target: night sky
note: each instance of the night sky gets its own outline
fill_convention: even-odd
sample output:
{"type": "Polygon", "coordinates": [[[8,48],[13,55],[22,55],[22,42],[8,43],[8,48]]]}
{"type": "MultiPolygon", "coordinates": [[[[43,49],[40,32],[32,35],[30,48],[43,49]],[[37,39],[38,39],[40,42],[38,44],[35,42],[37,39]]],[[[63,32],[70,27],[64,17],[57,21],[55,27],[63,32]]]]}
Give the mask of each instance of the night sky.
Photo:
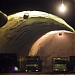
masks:
{"type": "Polygon", "coordinates": [[[0,0],[0,11],[2,11],[8,15],[18,12],[22,11],[31,10],[31,11],[34,10],[41,11],[53,14],[58,16],[62,18],[70,25],[75,29],[75,19],[74,21],[75,13],[75,0],[63,0],[63,1],[65,5],[66,7],[67,5],[67,12],[63,13],[63,14],[58,11],[58,9],[57,9],[60,4],[61,4],[62,0],[0,0]]]}

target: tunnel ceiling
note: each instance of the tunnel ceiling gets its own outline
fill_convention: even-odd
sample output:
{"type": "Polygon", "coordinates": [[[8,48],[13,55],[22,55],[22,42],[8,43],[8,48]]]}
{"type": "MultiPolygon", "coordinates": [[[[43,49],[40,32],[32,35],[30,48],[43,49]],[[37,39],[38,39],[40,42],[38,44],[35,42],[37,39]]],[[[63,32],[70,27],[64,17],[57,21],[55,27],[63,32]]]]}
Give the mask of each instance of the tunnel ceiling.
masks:
{"type": "Polygon", "coordinates": [[[65,22],[65,21],[58,17],[51,14],[45,13],[46,12],[36,11],[22,11],[24,12],[19,12],[8,16],[8,21],[4,26],[0,28],[0,36],[1,34],[0,39],[0,53],[9,53],[13,52],[14,53],[18,53],[20,55],[28,55],[29,52],[31,47],[35,41],[41,37],[41,36],[50,31],[59,30],[63,30],[72,31],[73,33],[74,29],[70,26],[65,22]]]}

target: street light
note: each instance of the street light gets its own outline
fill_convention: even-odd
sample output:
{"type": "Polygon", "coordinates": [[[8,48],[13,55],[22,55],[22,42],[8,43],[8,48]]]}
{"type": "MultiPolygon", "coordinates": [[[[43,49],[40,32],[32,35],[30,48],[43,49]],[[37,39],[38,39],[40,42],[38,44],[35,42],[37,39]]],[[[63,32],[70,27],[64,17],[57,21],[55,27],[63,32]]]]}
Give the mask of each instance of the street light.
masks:
{"type": "Polygon", "coordinates": [[[63,0],[62,0],[62,4],[60,5],[59,10],[62,14],[63,13],[66,11],[66,7],[63,2],[63,0]]]}

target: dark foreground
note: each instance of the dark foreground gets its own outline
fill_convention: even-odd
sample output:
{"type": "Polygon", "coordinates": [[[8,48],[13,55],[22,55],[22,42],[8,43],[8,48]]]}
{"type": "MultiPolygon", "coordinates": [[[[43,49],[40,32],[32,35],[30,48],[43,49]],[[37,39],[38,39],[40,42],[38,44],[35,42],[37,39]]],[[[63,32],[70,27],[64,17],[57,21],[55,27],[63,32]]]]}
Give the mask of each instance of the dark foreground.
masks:
{"type": "Polygon", "coordinates": [[[37,73],[0,73],[0,75],[75,75],[75,73],[71,72],[71,73],[64,72],[60,72],[59,74],[59,72],[47,73],[41,73],[35,72],[37,73]]]}

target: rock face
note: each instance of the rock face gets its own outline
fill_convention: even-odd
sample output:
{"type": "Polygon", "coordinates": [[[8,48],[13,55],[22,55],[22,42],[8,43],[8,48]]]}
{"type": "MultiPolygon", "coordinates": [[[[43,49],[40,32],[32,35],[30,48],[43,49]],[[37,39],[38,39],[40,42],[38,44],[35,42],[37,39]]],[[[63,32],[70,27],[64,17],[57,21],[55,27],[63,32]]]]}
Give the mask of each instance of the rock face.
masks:
{"type": "Polygon", "coordinates": [[[13,52],[11,53],[16,53],[20,55],[25,55],[26,57],[29,53],[31,47],[36,40],[46,33],[50,31],[59,30],[60,30],[74,31],[74,29],[68,25],[65,21],[58,17],[51,14],[45,13],[46,12],[34,11],[24,11],[22,12],[16,13],[9,16],[8,17],[8,21],[4,26],[0,28],[0,36],[1,34],[0,39],[0,53],[9,53],[13,52]],[[28,16],[25,16],[26,15],[28,16]]]}
{"type": "Polygon", "coordinates": [[[68,57],[69,59],[69,56],[75,56],[75,33],[67,31],[59,30],[61,31],[52,31],[44,35],[36,41],[33,45],[29,54],[29,56],[40,56],[40,58],[41,58],[43,62],[43,65],[46,69],[47,67],[49,71],[51,67],[52,69],[52,61],[53,57],[68,57]]]}

